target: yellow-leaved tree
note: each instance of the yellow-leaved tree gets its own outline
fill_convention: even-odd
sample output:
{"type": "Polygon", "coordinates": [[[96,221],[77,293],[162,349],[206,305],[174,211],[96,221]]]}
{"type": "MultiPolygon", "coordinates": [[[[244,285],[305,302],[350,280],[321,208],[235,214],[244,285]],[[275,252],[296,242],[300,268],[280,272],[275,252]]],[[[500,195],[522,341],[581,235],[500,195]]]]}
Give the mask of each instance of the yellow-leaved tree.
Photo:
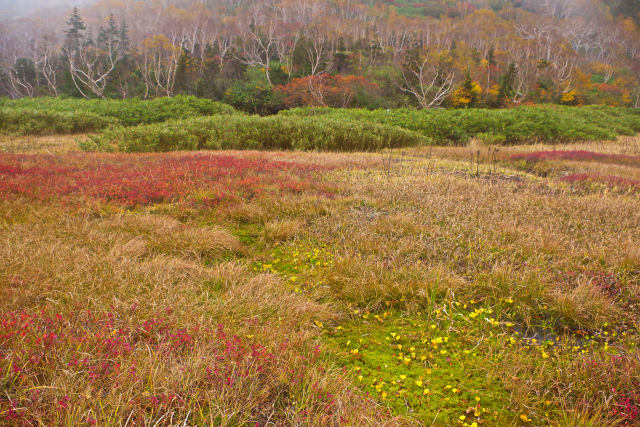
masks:
{"type": "Polygon", "coordinates": [[[462,83],[461,86],[454,91],[453,92],[450,98],[451,105],[456,108],[468,108],[477,106],[481,99],[482,89],[480,85],[476,82],[472,81],[470,74],[468,72],[465,79],[462,83]]]}

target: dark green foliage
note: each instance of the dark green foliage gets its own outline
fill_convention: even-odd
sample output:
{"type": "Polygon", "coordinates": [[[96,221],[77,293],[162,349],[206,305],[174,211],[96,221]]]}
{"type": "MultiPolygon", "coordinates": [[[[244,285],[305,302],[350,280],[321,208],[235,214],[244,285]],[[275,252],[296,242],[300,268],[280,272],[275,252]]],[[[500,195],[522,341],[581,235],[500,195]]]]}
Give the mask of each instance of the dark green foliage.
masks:
{"type": "Polygon", "coordinates": [[[204,50],[204,59],[202,63],[202,70],[196,83],[196,91],[199,96],[212,99],[221,99],[223,95],[224,91],[220,82],[221,65],[220,61],[219,50],[214,46],[207,44],[204,50]]]}
{"type": "Polygon", "coordinates": [[[65,43],[65,52],[67,55],[72,53],[76,51],[80,46],[83,36],[83,32],[87,29],[80,15],[78,8],[74,7],[71,17],[67,23],[69,27],[65,32],[66,36],[65,43]]]}
{"type": "Polygon", "coordinates": [[[503,75],[500,78],[498,96],[497,94],[496,106],[501,107],[505,106],[508,102],[514,95],[514,86],[515,80],[517,76],[517,71],[516,67],[514,63],[510,63],[507,72],[503,75]]]}
{"type": "Polygon", "coordinates": [[[640,3],[636,0],[605,0],[605,3],[609,5],[612,15],[616,16],[629,17],[633,18],[636,24],[640,25],[640,3]]]}
{"type": "MultiPolygon", "coordinates": [[[[197,118],[129,128],[114,128],[105,132],[103,136],[93,138],[93,149],[104,149],[117,145],[120,150],[130,152],[211,149],[302,150],[347,151],[372,151],[387,148],[393,148],[425,144],[429,141],[417,133],[391,126],[359,121],[349,121],[327,117],[296,117],[274,116],[267,117],[236,115],[197,118]]],[[[90,144],[85,144],[83,148],[90,148],[90,144]]]]}
{"type": "Polygon", "coordinates": [[[467,71],[465,79],[462,83],[461,87],[465,95],[469,97],[470,101],[465,108],[470,108],[477,107],[480,100],[479,97],[480,93],[475,91],[474,90],[474,84],[469,71],[467,71]]]}
{"type": "Polygon", "coordinates": [[[195,91],[194,84],[196,79],[197,71],[196,61],[192,54],[188,50],[183,48],[182,53],[178,61],[175,79],[175,90],[179,93],[193,95],[195,91]]]}
{"type": "Polygon", "coordinates": [[[225,93],[223,100],[239,110],[252,114],[267,115],[276,113],[284,108],[283,97],[280,93],[273,91],[272,87],[265,85],[257,85],[251,82],[235,81],[225,93]]]}
{"type": "Polygon", "coordinates": [[[336,73],[341,74],[346,74],[350,72],[349,66],[348,55],[344,42],[344,38],[340,37],[338,41],[338,47],[336,52],[333,58],[333,68],[336,73]]]}
{"type": "Polygon", "coordinates": [[[15,63],[15,67],[16,75],[18,79],[35,87],[36,85],[36,78],[37,74],[33,60],[28,58],[18,58],[15,63]]]}

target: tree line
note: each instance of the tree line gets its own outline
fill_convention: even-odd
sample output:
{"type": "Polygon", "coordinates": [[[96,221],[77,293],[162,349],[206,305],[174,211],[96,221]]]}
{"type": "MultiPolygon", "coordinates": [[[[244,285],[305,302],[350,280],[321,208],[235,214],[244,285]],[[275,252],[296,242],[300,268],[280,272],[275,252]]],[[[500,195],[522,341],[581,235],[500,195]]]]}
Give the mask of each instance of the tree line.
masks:
{"type": "Polygon", "coordinates": [[[91,98],[149,98],[187,94],[220,100],[250,112],[266,114],[287,108],[307,105],[341,107],[499,107],[535,103],[622,105],[640,107],[640,53],[639,8],[624,0],[428,0],[422,3],[387,0],[370,3],[342,0],[143,0],[134,1],[102,0],[64,14],[3,21],[0,25],[0,93],[11,98],[64,95],[91,98]]]}

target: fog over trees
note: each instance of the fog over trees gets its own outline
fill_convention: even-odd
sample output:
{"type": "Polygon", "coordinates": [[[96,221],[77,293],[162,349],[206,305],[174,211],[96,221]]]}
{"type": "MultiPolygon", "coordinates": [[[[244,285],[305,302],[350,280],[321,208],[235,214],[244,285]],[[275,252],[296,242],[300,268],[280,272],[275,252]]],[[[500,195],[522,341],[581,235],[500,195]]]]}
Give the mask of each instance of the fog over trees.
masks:
{"type": "Polygon", "coordinates": [[[297,105],[361,106],[368,107],[407,105],[428,108],[444,105],[461,107],[478,106],[499,107],[524,103],[603,104],[640,106],[640,6],[633,0],[429,0],[384,0],[362,1],[325,0],[100,0],[14,1],[0,0],[4,20],[0,22],[0,92],[11,98],[61,94],[84,97],[157,97],[183,93],[223,100],[249,111],[264,113],[297,105]],[[72,19],[72,5],[79,6],[72,19]]]}
{"type": "Polygon", "coordinates": [[[27,16],[44,9],[61,9],[66,10],[71,7],[76,6],[82,6],[90,3],[93,0],[0,0],[0,20],[27,16]]]}

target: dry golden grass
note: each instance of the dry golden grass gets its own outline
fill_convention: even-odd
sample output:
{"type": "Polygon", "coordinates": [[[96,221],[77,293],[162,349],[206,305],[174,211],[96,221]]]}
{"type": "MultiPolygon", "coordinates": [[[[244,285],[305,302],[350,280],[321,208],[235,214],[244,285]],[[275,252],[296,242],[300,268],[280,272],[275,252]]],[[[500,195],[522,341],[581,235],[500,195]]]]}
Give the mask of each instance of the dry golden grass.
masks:
{"type": "MultiPolygon", "coordinates": [[[[129,209],[103,202],[81,206],[53,201],[37,202],[21,197],[0,201],[0,317],[5,320],[26,312],[38,326],[29,335],[43,330],[61,333],[46,361],[17,375],[0,374],[0,384],[8,397],[0,397],[6,424],[22,418],[33,424],[87,424],[96,421],[99,425],[158,424],[268,425],[405,425],[426,422],[413,413],[389,412],[384,401],[363,386],[338,360],[327,335],[360,319],[353,312],[436,318],[436,305],[474,302],[508,315],[523,334],[534,334],[542,328],[560,338],[582,331],[591,334],[613,325],[628,336],[637,336],[640,280],[640,195],[599,190],[577,191],[557,180],[485,162],[478,178],[468,160],[477,145],[460,148],[415,149],[385,154],[231,152],[233,156],[327,166],[314,175],[332,190],[326,194],[303,191],[261,195],[212,206],[172,203],[129,209]],[[98,362],[121,365],[118,376],[95,371],[98,362]],[[68,365],[78,350],[89,356],[88,368],[68,365]],[[38,313],[63,318],[53,330],[38,313]],[[132,349],[104,355],[117,347],[116,337],[132,349]],[[231,385],[224,382],[235,368],[240,372],[231,385]],[[224,374],[210,373],[213,360],[224,374]],[[221,324],[226,338],[216,333],[221,324]]],[[[612,388],[633,389],[638,374],[637,353],[611,340],[612,350],[597,348],[585,355],[561,346],[552,362],[541,361],[536,347],[489,347],[492,362],[477,368],[490,378],[498,377],[509,398],[504,419],[519,423],[518,413],[537,415],[535,424],[600,425],[614,423],[612,388]],[[589,358],[598,360],[600,368],[589,368],[589,358]],[[623,360],[611,362],[613,353],[623,360]]],[[[636,179],[636,170],[626,166],[571,161],[562,167],[636,179]]],[[[2,146],[12,151],[41,152],[57,147],[63,153],[73,148],[62,138],[39,140],[40,148],[18,140],[2,146]]],[[[1,360],[24,361],[19,351],[39,351],[43,343],[0,341],[1,360]]],[[[576,145],[572,149],[629,154],[637,140],[576,145]]],[[[469,337],[474,341],[513,337],[513,329],[469,337]]],[[[501,153],[547,150],[547,146],[501,148],[501,153]]],[[[454,425],[458,420],[446,419],[435,424],[454,425]]]]}
{"type": "Polygon", "coordinates": [[[486,285],[503,296],[513,292],[513,287],[522,287],[518,293],[532,303],[539,298],[541,306],[558,291],[553,279],[554,272],[574,269],[601,270],[613,271],[628,258],[628,245],[640,240],[640,230],[634,225],[640,223],[636,196],[571,195],[565,191],[554,191],[534,183],[502,182],[439,174],[424,176],[411,172],[388,179],[382,176],[372,179],[344,177],[350,193],[362,198],[362,207],[349,207],[315,222],[311,230],[319,241],[344,248],[340,252],[364,254],[361,258],[350,256],[344,260],[344,269],[336,269],[347,278],[338,282],[343,290],[362,282],[371,285],[360,293],[371,299],[384,298],[369,287],[380,286],[388,290],[399,289],[409,293],[419,283],[428,283],[429,272],[443,268],[455,277],[485,277],[482,287],[472,281],[465,291],[477,297],[487,293],[486,285]],[[526,289],[533,276],[538,278],[532,288],[526,289]],[[500,291],[500,282],[511,283],[500,291]]]}
{"type": "Polygon", "coordinates": [[[186,258],[207,259],[215,259],[232,253],[241,251],[241,245],[237,238],[219,227],[208,227],[186,226],[175,219],[164,215],[140,214],[127,214],[106,222],[105,227],[95,228],[91,237],[98,240],[112,232],[120,238],[128,234],[132,236],[133,248],[142,248],[146,251],[176,255],[186,258]]]}
{"type": "Polygon", "coordinates": [[[602,175],[608,175],[617,176],[636,181],[640,181],[640,168],[636,167],[611,164],[606,164],[591,162],[586,162],[564,161],[560,169],[560,173],[568,173],[569,170],[572,173],[582,173],[602,175]]]}
{"type": "Polygon", "coordinates": [[[300,219],[295,218],[293,219],[268,221],[264,226],[263,235],[264,240],[269,243],[286,241],[296,236],[303,229],[304,225],[300,219]]]}
{"type": "MultiPolygon", "coordinates": [[[[634,156],[640,156],[640,137],[629,137],[621,136],[615,141],[596,141],[566,144],[539,144],[504,146],[487,145],[477,140],[471,140],[467,146],[445,147],[423,147],[409,148],[395,153],[399,161],[403,152],[407,159],[416,158],[427,159],[432,158],[453,160],[465,163],[468,170],[474,172],[478,154],[480,155],[481,170],[484,174],[490,170],[488,164],[492,163],[494,158],[501,160],[518,153],[528,153],[544,151],[589,151],[607,154],[616,154],[634,156]]],[[[499,163],[498,169],[504,172],[509,170],[499,163]]]]}
{"type": "Polygon", "coordinates": [[[10,136],[0,134],[0,153],[32,153],[55,154],[62,154],[70,152],[79,151],[78,142],[87,138],[91,135],[65,135],[43,136],[10,136]]]}
{"type": "Polygon", "coordinates": [[[3,294],[0,309],[4,314],[17,310],[32,313],[42,310],[53,310],[74,324],[82,312],[115,313],[119,327],[126,328],[149,319],[162,318],[165,323],[187,330],[196,337],[194,329],[215,328],[220,324],[243,339],[263,344],[277,358],[264,367],[264,376],[258,381],[253,374],[229,388],[203,383],[206,366],[211,364],[210,355],[220,353],[215,341],[196,341],[188,351],[167,353],[150,343],[118,358],[120,366],[133,366],[148,378],[126,380],[118,386],[95,382],[87,383],[83,375],[70,376],[50,371],[37,378],[24,378],[24,384],[48,389],[39,406],[29,396],[6,384],[19,405],[29,407],[28,415],[45,423],[82,423],[92,418],[108,424],[131,417],[136,423],[165,424],[184,420],[189,409],[193,421],[230,425],[263,422],[269,419],[288,424],[338,423],[340,418],[356,423],[372,423],[376,408],[352,392],[339,372],[300,357],[313,339],[313,321],[334,321],[338,313],[329,305],[316,303],[292,292],[275,275],[254,275],[242,261],[223,261],[225,254],[238,251],[238,240],[220,228],[191,226],[167,217],[144,214],[129,214],[103,218],[68,216],[69,212],[52,212],[46,207],[31,213],[38,216],[23,224],[15,224],[0,233],[0,288],[3,294]],[[160,406],[154,411],[131,403],[142,396],[159,396],[167,393],[181,397],[181,405],[160,406]],[[328,410],[315,393],[305,389],[312,384],[319,390],[330,392],[338,402],[328,410]],[[70,399],[71,412],[55,414],[55,401],[63,397],[70,399]],[[292,399],[303,399],[310,407],[308,415],[299,413],[292,399]],[[287,372],[300,372],[298,384],[290,382],[287,372]]]}

